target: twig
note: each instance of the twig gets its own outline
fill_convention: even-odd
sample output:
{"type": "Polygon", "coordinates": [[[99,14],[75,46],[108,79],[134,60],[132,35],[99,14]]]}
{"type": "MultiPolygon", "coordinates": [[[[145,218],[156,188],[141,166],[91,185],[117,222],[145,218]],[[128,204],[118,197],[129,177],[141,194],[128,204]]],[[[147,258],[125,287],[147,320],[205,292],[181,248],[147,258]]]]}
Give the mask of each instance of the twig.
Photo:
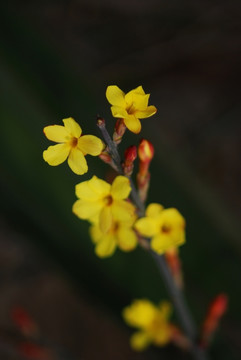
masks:
{"type": "MultiPolygon", "coordinates": [[[[189,339],[191,344],[191,352],[195,360],[209,360],[205,351],[196,344],[197,336],[197,332],[196,327],[193,320],[190,312],[187,306],[182,292],[178,288],[175,283],[164,257],[159,255],[154,252],[150,250],[150,252],[155,261],[162,276],[169,293],[172,300],[181,324],[183,329],[185,333],[189,339]]],[[[109,153],[110,153],[117,168],[119,173],[123,175],[123,171],[121,163],[121,159],[116,145],[111,138],[106,128],[104,119],[98,117],[97,121],[97,125],[99,128],[108,147],[109,153]]],[[[143,203],[140,198],[135,186],[131,178],[130,179],[132,189],[131,193],[131,197],[133,201],[137,207],[139,211],[139,216],[144,216],[145,208],[143,203]]]]}

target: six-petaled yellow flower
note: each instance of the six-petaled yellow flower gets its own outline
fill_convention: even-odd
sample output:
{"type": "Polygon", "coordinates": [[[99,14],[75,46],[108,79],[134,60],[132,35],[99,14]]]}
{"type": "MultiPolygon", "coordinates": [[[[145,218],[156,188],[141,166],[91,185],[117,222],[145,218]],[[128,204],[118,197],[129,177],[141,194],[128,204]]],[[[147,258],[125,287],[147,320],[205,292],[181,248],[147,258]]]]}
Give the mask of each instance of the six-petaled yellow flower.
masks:
{"type": "Polygon", "coordinates": [[[116,85],[112,85],[107,87],[106,94],[107,99],[111,105],[111,109],[113,117],[122,118],[127,128],[134,133],[139,133],[141,130],[141,123],[139,119],[147,118],[155,114],[157,110],[155,106],[148,106],[148,103],[150,94],[146,94],[141,86],[137,87],[136,89],[132,90],[126,94],[118,87],[116,85]]]}
{"type": "Polygon", "coordinates": [[[49,165],[56,166],[64,162],[68,157],[68,164],[72,171],[77,174],[81,175],[87,172],[88,168],[85,156],[87,154],[94,156],[98,156],[103,149],[103,144],[101,140],[97,137],[92,135],[82,135],[82,130],[78,123],[74,119],[70,117],[70,118],[63,119],[64,126],[56,125],[48,126],[44,128],[44,133],[49,140],[59,143],[57,145],[49,146],[48,149],[43,152],[43,158],[49,165]]]}
{"type": "Polygon", "coordinates": [[[161,302],[159,306],[156,306],[148,300],[145,299],[141,300],[136,300],[128,307],[124,308],[123,313],[123,317],[127,324],[131,326],[139,329],[139,331],[135,332],[132,336],[130,340],[131,347],[135,350],[140,351],[145,349],[151,344],[158,346],[164,346],[171,340],[172,326],[169,322],[169,318],[171,313],[171,307],[169,303],[165,302],[161,302]]]}
{"type": "Polygon", "coordinates": [[[111,185],[105,181],[93,176],[90,180],[79,183],[76,187],[76,194],[79,199],[73,204],[73,211],[79,218],[89,220],[99,225],[102,232],[106,233],[109,231],[115,220],[120,221],[130,221],[135,215],[135,208],[130,202],[126,201],[131,191],[130,180],[124,176],[117,176],[111,185]]]}
{"type": "Polygon", "coordinates": [[[98,256],[102,258],[107,257],[112,255],[117,247],[118,247],[123,251],[127,252],[135,249],[138,243],[137,238],[136,232],[132,228],[135,218],[125,222],[121,221],[114,221],[111,227],[107,233],[103,233],[100,228],[98,224],[93,224],[90,228],[90,234],[93,241],[96,245],[95,248],[95,252],[98,256]]]}
{"type": "Polygon", "coordinates": [[[146,237],[151,237],[151,248],[159,254],[161,254],[168,250],[183,244],[185,241],[185,221],[182,215],[178,211],[177,209],[173,208],[164,209],[161,205],[154,203],[148,206],[146,210],[146,217],[141,218],[136,221],[135,227],[140,234],[146,237]]]}

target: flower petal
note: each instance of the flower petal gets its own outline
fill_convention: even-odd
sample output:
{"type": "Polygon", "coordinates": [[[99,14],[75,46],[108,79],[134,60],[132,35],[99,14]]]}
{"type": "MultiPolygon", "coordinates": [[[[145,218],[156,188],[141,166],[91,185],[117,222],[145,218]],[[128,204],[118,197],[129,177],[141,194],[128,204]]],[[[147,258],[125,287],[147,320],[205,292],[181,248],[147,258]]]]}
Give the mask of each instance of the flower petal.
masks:
{"type": "Polygon", "coordinates": [[[101,230],[103,233],[107,233],[110,229],[112,225],[113,219],[111,208],[111,206],[104,206],[100,213],[99,220],[99,226],[101,230]]]}
{"type": "Polygon", "coordinates": [[[64,125],[68,133],[72,136],[76,138],[79,138],[81,136],[82,130],[79,124],[71,117],[63,119],[64,125]]]}
{"type": "Polygon", "coordinates": [[[119,106],[125,108],[125,95],[123,91],[118,87],[114,85],[110,85],[112,86],[108,86],[106,92],[106,97],[110,104],[112,105],[119,106]]]}
{"type": "Polygon", "coordinates": [[[124,118],[124,122],[127,128],[132,132],[136,134],[138,134],[141,130],[141,123],[138,118],[134,115],[128,115],[128,116],[124,118]]]}
{"type": "MultiPolygon", "coordinates": [[[[138,95],[144,96],[146,95],[142,87],[143,86],[138,86],[138,87],[128,92],[125,96],[125,100],[126,102],[129,106],[132,105],[133,101],[133,96],[138,95]]],[[[149,93],[148,96],[149,98],[149,93]]]]}
{"type": "Polygon", "coordinates": [[[85,154],[89,154],[93,156],[96,156],[100,154],[103,149],[103,143],[98,137],[91,135],[83,135],[85,136],[81,136],[78,141],[78,148],[85,154]]]}
{"type": "Polygon", "coordinates": [[[152,239],[150,244],[152,249],[158,253],[158,254],[162,254],[174,246],[174,244],[171,238],[168,234],[159,234],[152,238],[152,239]]]}
{"type": "Polygon", "coordinates": [[[142,235],[147,237],[151,237],[159,233],[159,228],[157,223],[154,219],[146,217],[144,217],[137,220],[134,227],[135,227],[138,232],[142,235]]]}
{"type": "Polygon", "coordinates": [[[164,209],[162,213],[163,223],[166,224],[166,222],[168,226],[177,228],[184,229],[185,227],[185,220],[184,218],[176,208],[167,208],[169,209],[164,209]]]}
{"type": "Polygon", "coordinates": [[[163,323],[159,325],[158,331],[155,330],[157,329],[152,329],[154,330],[152,334],[153,338],[153,344],[157,345],[158,346],[163,346],[167,344],[170,340],[171,334],[171,328],[169,324],[165,321],[163,323]]]}
{"type": "Polygon", "coordinates": [[[129,92],[125,97],[125,100],[128,105],[130,108],[131,109],[137,111],[142,111],[147,109],[150,94],[146,94],[144,95],[137,93],[133,92],[129,92]]]}
{"type": "Polygon", "coordinates": [[[108,196],[110,193],[111,185],[105,181],[95,176],[93,176],[89,181],[89,187],[94,191],[100,195],[102,197],[108,196]]]}
{"type": "Polygon", "coordinates": [[[123,119],[127,117],[128,115],[127,110],[126,112],[125,108],[117,106],[113,106],[112,105],[111,110],[113,117],[119,118],[123,118],[123,119]]]}
{"type": "Polygon", "coordinates": [[[101,199],[100,195],[99,193],[95,191],[95,189],[89,186],[90,180],[79,183],[79,184],[76,185],[75,190],[76,196],[81,199],[89,201],[97,201],[101,199]]]}
{"type": "Polygon", "coordinates": [[[151,217],[155,217],[159,215],[160,215],[160,214],[163,210],[163,206],[157,203],[153,203],[149,204],[146,210],[146,216],[151,217]]]}
{"type": "Polygon", "coordinates": [[[43,152],[43,158],[48,164],[52,166],[56,166],[62,163],[66,160],[68,156],[70,151],[70,147],[66,144],[65,143],[63,144],[59,144],[47,147],[49,148],[43,152]]]}
{"type": "Polygon", "coordinates": [[[79,218],[87,220],[91,220],[91,218],[97,215],[101,210],[102,206],[103,206],[101,202],[91,202],[84,200],[77,200],[73,205],[72,209],[73,213],[79,217],[79,218]]]}
{"type": "Polygon", "coordinates": [[[100,241],[103,235],[103,234],[100,229],[98,225],[93,225],[91,226],[90,226],[89,230],[90,236],[94,244],[98,243],[100,241]]]}
{"type": "Polygon", "coordinates": [[[140,119],[147,118],[153,115],[157,112],[157,110],[155,106],[149,106],[144,110],[140,110],[139,112],[139,109],[135,112],[135,116],[140,119]]]}
{"type": "Polygon", "coordinates": [[[117,237],[118,245],[122,251],[130,251],[134,249],[137,245],[137,236],[135,232],[130,228],[124,226],[120,226],[117,231],[117,237]]]}
{"type": "Polygon", "coordinates": [[[138,87],[132,90],[135,94],[138,94],[145,95],[145,93],[142,86],[138,86],[138,87]]]}
{"type": "Polygon", "coordinates": [[[111,206],[114,219],[123,222],[127,222],[131,220],[135,215],[135,209],[133,205],[129,202],[122,200],[114,200],[111,206]]]}
{"type": "Polygon", "coordinates": [[[64,126],[58,125],[52,125],[44,128],[43,131],[45,135],[49,140],[60,143],[63,143],[68,141],[70,137],[68,132],[67,131],[64,126]]]}
{"type": "Polygon", "coordinates": [[[127,177],[123,176],[119,175],[121,176],[117,176],[114,180],[111,187],[111,194],[113,198],[113,199],[120,200],[126,199],[129,195],[131,191],[130,181],[127,177]]]}
{"type": "Polygon", "coordinates": [[[151,343],[151,339],[146,331],[137,331],[131,336],[130,341],[131,348],[137,351],[142,351],[146,349],[151,343]]]}
{"type": "Polygon", "coordinates": [[[75,149],[72,149],[69,155],[68,162],[68,164],[72,171],[78,175],[82,175],[88,171],[88,168],[87,163],[83,154],[78,148],[73,148],[75,149]]]}
{"type": "Polygon", "coordinates": [[[148,300],[146,299],[137,299],[132,302],[132,304],[124,308],[122,314],[125,321],[128,325],[135,327],[148,328],[149,326],[155,318],[156,310],[155,306],[148,300]]]}
{"type": "Polygon", "coordinates": [[[102,239],[98,242],[95,248],[95,251],[96,255],[102,258],[111,256],[114,252],[116,248],[116,245],[115,238],[113,235],[109,234],[108,235],[104,235],[102,239]]]}

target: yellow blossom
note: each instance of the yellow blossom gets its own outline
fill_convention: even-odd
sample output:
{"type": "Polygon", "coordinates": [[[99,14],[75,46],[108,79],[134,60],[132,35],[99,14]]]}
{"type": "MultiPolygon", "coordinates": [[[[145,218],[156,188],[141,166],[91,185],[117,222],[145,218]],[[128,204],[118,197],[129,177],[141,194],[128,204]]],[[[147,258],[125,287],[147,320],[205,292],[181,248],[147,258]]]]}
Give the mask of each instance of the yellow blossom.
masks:
{"type": "Polygon", "coordinates": [[[90,180],[79,183],[76,187],[76,194],[79,199],[73,204],[73,211],[79,218],[89,220],[99,225],[102,232],[107,233],[113,224],[115,220],[124,222],[133,219],[135,212],[135,208],[130,202],[126,201],[131,191],[130,180],[124,176],[117,176],[111,185],[105,181],[93,176],[90,180]]]}
{"type": "Polygon", "coordinates": [[[150,94],[147,94],[146,95],[141,85],[135,89],[130,91],[126,95],[117,85],[107,86],[106,95],[107,99],[112,106],[111,109],[113,116],[117,118],[122,118],[127,128],[134,133],[139,133],[141,130],[141,123],[139,119],[147,118],[155,114],[157,110],[155,106],[148,106],[148,103],[150,94]]]}
{"type": "Polygon", "coordinates": [[[159,254],[161,254],[168,250],[183,244],[185,241],[185,221],[182,215],[178,211],[177,209],[173,208],[164,209],[160,204],[152,203],[147,207],[146,212],[146,217],[141,218],[136,221],[135,227],[140,234],[146,237],[151,237],[151,248],[159,254]]]}
{"type": "Polygon", "coordinates": [[[105,257],[111,256],[114,252],[117,246],[123,251],[130,251],[134,249],[137,245],[137,236],[135,232],[132,227],[135,220],[134,216],[130,221],[123,222],[121,221],[114,221],[111,227],[107,233],[103,233],[100,228],[98,224],[93,224],[90,228],[90,234],[93,241],[96,245],[95,249],[96,255],[102,258],[105,257]]]}
{"type": "Polygon", "coordinates": [[[95,136],[91,135],[82,135],[82,130],[78,123],[74,119],[70,117],[70,118],[63,119],[64,126],[56,125],[48,126],[44,128],[44,133],[49,140],[59,143],[57,145],[49,146],[48,149],[43,152],[43,158],[49,165],[56,166],[64,162],[68,157],[68,164],[72,171],[77,174],[81,175],[87,172],[88,168],[87,163],[85,159],[85,155],[89,154],[93,156],[98,156],[103,149],[103,144],[101,140],[95,136]]]}
{"type": "Polygon", "coordinates": [[[164,346],[170,341],[171,337],[171,332],[172,326],[169,322],[169,318],[171,313],[171,305],[167,302],[161,302],[158,307],[149,301],[149,300],[144,299],[140,300],[134,300],[132,304],[123,310],[123,315],[124,319],[128,325],[139,329],[139,331],[135,332],[132,336],[130,340],[131,347],[135,350],[140,351],[145,349],[152,343],[158,346],[164,346]]]}

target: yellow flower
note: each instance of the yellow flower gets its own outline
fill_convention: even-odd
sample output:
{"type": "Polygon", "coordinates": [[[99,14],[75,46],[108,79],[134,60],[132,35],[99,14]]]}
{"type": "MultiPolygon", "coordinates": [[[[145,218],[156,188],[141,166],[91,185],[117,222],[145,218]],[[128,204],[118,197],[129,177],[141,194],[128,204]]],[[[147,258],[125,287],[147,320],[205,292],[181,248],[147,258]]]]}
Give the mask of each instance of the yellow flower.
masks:
{"type": "Polygon", "coordinates": [[[117,246],[123,251],[130,251],[134,249],[137,245],[137,236],[135,232],[132,228],[135,218],[134,218],[129,221],[125,222],[118,221],[114,221],[111,227],[107,233],[103,233],[100,228],[98,224],[93,224],[90,228],[90,234],[93,241],[96,245],[95,249],[96,255],[102,258],[105,257],[111,256],[114,252],[117,246]]]}
{"type": "Polygon", "coordinates": [[[126,201],[131,191],[130,180],[124,176],[117,176],[111,185],[105,181],[93,176],[90,180],[79,183],[76,187],[76,194],[79,199],[73,204],[73,211],[79,218],[89,220],[99,225],[102,232],[107,233],[113,224],[114,220],[121,221],[130,221],[135,215],[135,208],[131,203],[126,201]]]}
{"type": "Polygon", "coordinates": [[[133,334],[130,340],[131,347],[135,350],[140,351],[145,349],[152,343],[158,346],[164,346],[169,342],[171,338],[171,334],[172,326],[169,322],[169,318],[171,313],[171,305],[167,302],[161,302],[159,306],[156,306],[148,300],[143,299],[141,300],[134,300],[132,304],[123,310],[123,315],[124,319],[128,325],[138,328],[140,330],[133,334]]]}
{"type": "Polygon", "coordinates": [[[59,143],[57,145],[49,146],[48,149],[43,152],[43,158],[49,165],[56,166],[64,162],[68,157],[68,164],[72,171],[77,174],[81,175],[87,172],[88,168],[87,163],[85,159],[85,155],[88,154],[95,156],[99,155],[103,149],[103,144],[101,140],[95,136],[91,135],[85,135],[81,136],[82,130],[78,123],[74,119],[70,117],[70,118],[63,119],[64,126],[56,125],[48,126],[44,128],[44,133],[49,140],[59,143]]]}
{"type": "Polygon", "coordinates": [[[185,221],[182,215],[174,208],[164,209],[160,204],[153,203],[148,206],[146,210],[146,217],[137,220],[135,227],[140,234],[146,237],[152,238],[150,244],[152,249],[156,251],[159,255],[170,249],[177,246],[182,245],[185,241],[185,221]]]}
{"type": "Polygon", "coordinates": [[[141,123],[139,119],[147,118],[155,114],[157,110],[155,106],[148,106],[148,103],[150,94],[146,94],[141,86],[137,87],[136,89],[132,90],[126,94],[118,87],[114,85],[107,87],[106,94],[107,99],[112,106],[111,109],[113,117],[122,118],[127,128],[134,133],[138,134],[141,130],[141,123]]]}

